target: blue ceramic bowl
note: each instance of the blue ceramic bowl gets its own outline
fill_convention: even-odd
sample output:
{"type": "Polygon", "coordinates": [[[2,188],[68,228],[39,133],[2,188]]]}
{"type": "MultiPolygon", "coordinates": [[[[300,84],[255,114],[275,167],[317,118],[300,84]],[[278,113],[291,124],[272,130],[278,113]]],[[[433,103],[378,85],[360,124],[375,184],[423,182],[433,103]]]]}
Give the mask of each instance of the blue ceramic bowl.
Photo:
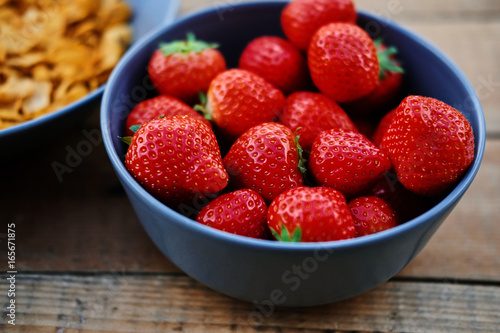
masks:
{"type": "MultiPolygon", "coordinates": [[[[84,97],[56,111],[8,128],[0,130],[0,156],[13,155],[17,153],[24,153],[29,150],[35,148],[56,138],[60,137],[75,127],[78,123],[87,118],[90,114],[99,109],[100,103],[105,86],[104,84],[84,97]]],[[[163,26],[173,21],[177,14],[180,0],[170,0],[166,1],[158,0],[125,0],[131,6],[133,14],[131,22],[133,33],[133,43],[158,26],[163,26]]]]}
{"type": "Polygon", "coordinates": [[[409,79],[406,85],[408,92],[435,97],[459,108],[470,122],[474,131],[476,145],[475,160],[457,186],[424,214],[404,224],[380,233],[355,239],[333,242],[292,244],[246,238],[219,231],[197,223],[160,203],[145,191],[129,174],[123,164],[126,147],[118,138],[122,134],[126,118],[133,104],[155,93],[148,79],[146,69],[149,59],[159,42],[183,38],[187,31],[192,31],[201,39],[218,42],[231,67],[237,64],[238,55],[252,38],[265,34],[283,36],[278,19],[285,2],[243,3],[226,7],[213,7],[190,15],[140,41],[127,52],[113,72],[105,91],[101,109],[101,126],[106,149],[115,170],[143,226],[158,248],[175,264],[193,278],[222,293],[254,303],[257,310],[249,315],[249,320],[261,320],[272,313],[275,306],[310,306],[342,300],[369,290],[393,277],[417,255],[458,202],[471,183],[479,168],[485,144],[485,126],[481,107],[473,89],[461,71],[440,51],[416,35],[394,24],[360,12],[359,25],[385,37],[387,42],[398,47],[409,79]]]}

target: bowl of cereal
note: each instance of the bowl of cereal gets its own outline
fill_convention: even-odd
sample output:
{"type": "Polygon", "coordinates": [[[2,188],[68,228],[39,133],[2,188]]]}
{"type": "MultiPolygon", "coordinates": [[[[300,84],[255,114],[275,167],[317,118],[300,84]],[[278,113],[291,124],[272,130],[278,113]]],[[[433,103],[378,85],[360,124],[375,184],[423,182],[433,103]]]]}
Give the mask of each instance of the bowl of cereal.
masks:
{"type": "MultiPolygon", "coordinates": [[[[165,256],[192,278],[221,293],[253,303],[257,309],[249,314],[249,320],[259,322],[272,313],[275,306],[311,306],[343,300],[375,288],[397,274],[420,252],[461,198],[473,180],[481,164],[485,142],[485,124],[480,104],[472,86],[457,66],[437,48],[413,33],[394,23],[366,13],[358,12],[357,26],[364,28],[376,27],[390,45],[396,45],[406,74],[404,93],[430,96],[457,107],[470,124],[475,142],[471,164],[447,192],[433,199],[423,212],[392,228],[365,236],[339,240],[295,243],[246,237],[215,229],[187,216],[188,211],[167,205],[142,186],[127,168],[125,157],[130,148],[119,139],[124,136],[126,120],[134,106],[129,106],[120,98],[124,96],[135,97],[135,104],[156,94],[148,80],[148,64],[161,42],[183,39],[187,32],[192,32],[199,39],[220,44],[219,50],[225,55],[229,68],[238,66],[238,59],[248,43],[255,38],[266,35],[284,37],[280,23],[280,14],[287,3],[282,1],[267,1],[255,3],[242,3],[209,8],[185,17],[145,38],[129,50],[112,73],[104,94],[101,107],[101,129],[106,150],[116,173],[141,223],[152,240],[165,256]]],[[[206,202],[193,200],[191,209],[203,211],[206,202]]],[[[146,140],[146,132],[150,125],[141,127],[135,137],[146,140]]],[[[154,119],[155,124],[174,122],[173,118],[154,119]]],[[[144,146],[144,160],[161,155],[150,153],[144,146]]],[[[149,138],[170,137],[171,132],[159,133],[149,138]]],[[[153,176],[158,172],[163,178],[164,170],[154,170],[148,174],[153,176]]],[[[178,173],[187,172],[187,168],[177,166],[178,173]]],[[[150,145],[156,147],[163,145],[163,140],[150,145]]],[[[147,167],[154,168],[155,163],[150,163],[147,167]]],[[[231,178],[238,174],[229,172],[231,178]]],[[[178,155],[170,155],[172,160],[178,155]]]]}
{"type": "Polygon", "coordinates": [[[1,26],[0,56],[3,64],[0,70],[0,151],[4,154],[17,154],[61,136],[98,109],[107,79],[115,65],[127,48],[156,27],[170,23],[175,18],[180,1],[174,0],[166,2],[156,1],[117,0],[115,1],[57,1],[46,3],[34,4],[30,1],[6,1],[0,6],[1,26]]]}

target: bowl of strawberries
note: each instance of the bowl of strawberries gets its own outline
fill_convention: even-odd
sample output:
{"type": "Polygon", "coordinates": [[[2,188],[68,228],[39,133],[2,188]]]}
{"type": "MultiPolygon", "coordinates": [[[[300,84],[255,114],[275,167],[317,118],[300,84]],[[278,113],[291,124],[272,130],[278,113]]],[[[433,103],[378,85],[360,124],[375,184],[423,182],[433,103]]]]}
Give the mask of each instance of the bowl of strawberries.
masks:
{"type": "Polygon", "coordinates": [[[272,314],[275,306],[308,306],[338,301],[363,293],[392,278],[417,255],[465,193],[478,171],[484,151],[485,128],[482,110],[473,88],[459,69],[441,51],[413,33],[383,19],[359,11],[350,0],[337,1],[299,0],[233,4],[209,8],[189,15],[139,41],[124,55],[109,79],[101,106],[101,127],[108,156],[143,227],[159,249],[185,273],[218,292],[256,304],[248,320],[259,321],[272,314]]]}

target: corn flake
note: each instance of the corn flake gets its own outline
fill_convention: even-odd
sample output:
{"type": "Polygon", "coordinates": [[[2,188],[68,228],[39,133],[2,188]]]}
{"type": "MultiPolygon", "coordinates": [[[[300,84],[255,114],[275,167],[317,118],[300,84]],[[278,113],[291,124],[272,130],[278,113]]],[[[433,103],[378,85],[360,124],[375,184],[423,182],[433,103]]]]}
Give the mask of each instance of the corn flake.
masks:
{"type": "Polygon", "coordinates": [[[52,87],[52,83],[48,81],[35,81],[34,86],[34,92],[27,98],[23,100],[22,109],[22,113],[28,117],[45,108],[49,107],[50,103],[50,98],[52,87]]]}
{"type": "Polygon", "coordinates": [[[128,22],[131,16],[131,8],[121,0],[0,0],[0,129],[5,128],[59,109],[83,97],[106,82],[110,73],[128,46],[132,38],[132,31],[128,22]]]}

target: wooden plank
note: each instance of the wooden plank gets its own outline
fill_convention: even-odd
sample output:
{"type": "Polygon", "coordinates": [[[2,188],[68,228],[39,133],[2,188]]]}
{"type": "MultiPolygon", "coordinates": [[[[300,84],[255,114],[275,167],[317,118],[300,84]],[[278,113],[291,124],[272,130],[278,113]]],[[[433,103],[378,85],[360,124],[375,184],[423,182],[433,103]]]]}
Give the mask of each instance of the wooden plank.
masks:
{"type": "MultiPolygon", "coordinates": [[[[307,308],[276,308],[267,304],[256,305],[227,297],[211,290],[183,275],[125,276],[113,275],[84,276],[19,274],[17,278],[16,307],[16,324],[14,332],[46,332],[51,328],[53,332],[160,332],[174,330],[193,332],[253,332],[257,331],[272,332],[376,331],[495,332],[500,326],[500,287],[451,283],[422,283],[399,281],[388,282],[371,291],[349,300],[327,305],[307,308]]],[[[0,318],[0,328],[12,328],[6,322],[6,316],[0,318]]],[[[0,291],[8,287],[3,278],[0,284],[0,291]]],[[[6,304],[6,294],[2,293],[2,304],[6,304]]]]}

